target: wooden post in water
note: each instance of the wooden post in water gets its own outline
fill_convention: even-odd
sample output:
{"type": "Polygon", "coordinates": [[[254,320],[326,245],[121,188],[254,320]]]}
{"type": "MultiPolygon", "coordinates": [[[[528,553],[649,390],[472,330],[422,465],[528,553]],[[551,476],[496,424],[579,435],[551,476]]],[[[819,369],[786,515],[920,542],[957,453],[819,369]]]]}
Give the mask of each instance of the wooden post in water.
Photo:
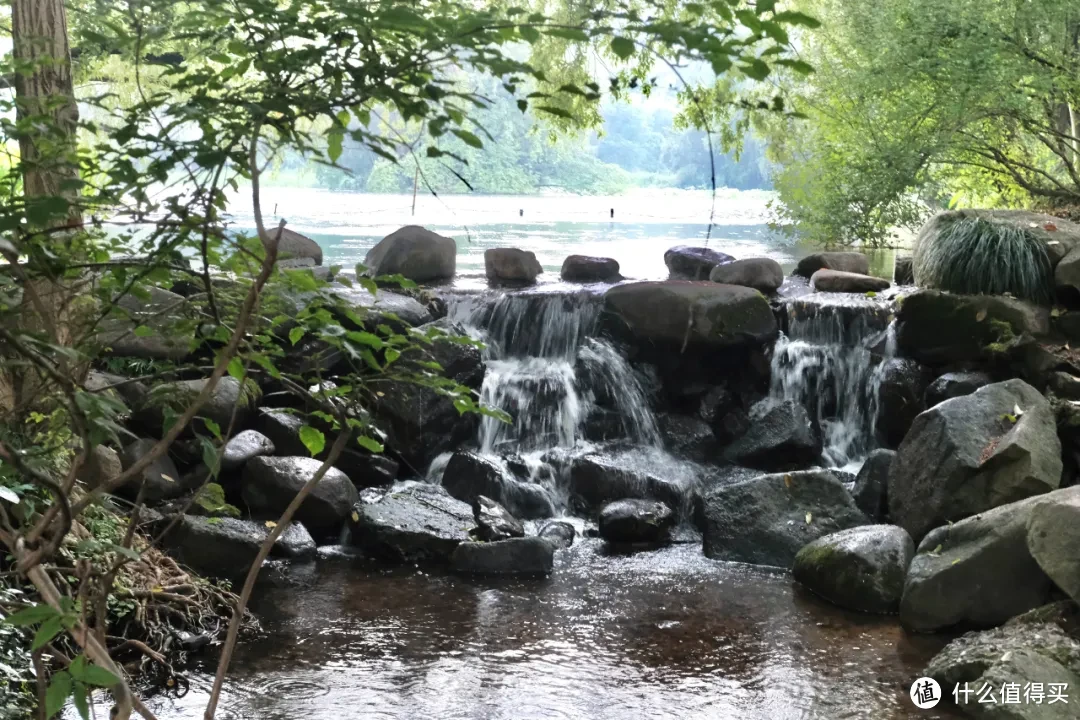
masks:
{"type": "Polygon", "coordinates": [[[415,216],[415,210],[417,194],[419,168],[418,164],[414,176],[414,187],[412,205],[412,215],[415,216]]]}

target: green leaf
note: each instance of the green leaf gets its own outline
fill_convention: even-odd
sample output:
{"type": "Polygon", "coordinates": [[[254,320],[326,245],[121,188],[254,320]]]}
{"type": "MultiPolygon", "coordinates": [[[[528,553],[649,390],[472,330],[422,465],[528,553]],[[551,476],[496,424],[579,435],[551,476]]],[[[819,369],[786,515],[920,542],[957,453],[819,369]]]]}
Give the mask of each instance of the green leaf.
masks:
{"type": "Polygon", "coordinates": [[[40,649],[53,640],[63,629],[62,616],[55,615],[42,623],[35,635],[31,644],[31,651],[35,651],[40,649]]]}
{"type": "Polygon", "coordinates": [[[567,110],[552,106],[535,106],[537,110],[542,111],[561,118],[568,119],[572,119],[572,115],[567,110]]]}
{"type": "Polygon", "coordinates": [[[154,334],[154,330],[144,325],[141,325],[136,327],[133,331],[133,335],[137,337],[146,337],[150,336],[154,334]]]}
{"type": "Polygon", "coordinates": [[[770,73],[770,68],[765,62],[759,59],[755,59],[746,64],[738,66],[742,72],[749,77],[756,80],[764,80],[770,73]]]}
{"type": "Polygon", "coordinates": [[[221,430],[219,424],[209,418],[204,418],[201,419],[203,423],[210,432],[216,437],[220,439],[221,437],[221,430]]]}
{"type": "Polygon", "coordinates": [[[634,54],[636,47],[634,42],[628,38],[617,36],[612,38],[610,45],[613,53],[621,59],[625,60],[634,54]]]}
{"type": "Polygon", "coordinates": [[[755,9],[758,14],[775,10],[776,0],[756,0],[755,9]]]}
{"type": "Polygon", "coordinates": [[[57,616],[58,612],[46,603],[41,603],[19,611],[7,617],[4,621],[8,624],[18,627],[26,627],[40,623],[47,619],[57,616]]]}
{"type": "Polygon", "coordinates": [[[307,425],[300,428],[299,433],[300,439],[313,457],[322,452],[325,446],[325,437],[323,433],[317,429],[307,425]]]}
{"type": "Polygon", "coordinates": [[[795,11],[784,11],[774,14],[773,19],[779,22],[787,23],[792,25],[801,26],[813,29],[819,28],[821,24],[819,21],[812,17],[803,13],[795,11]]]}
{"type": "Polygon", "coordinates": [[[297,326],[290,330],[289,335],[289,340],[291,345],[295,345],[303,336],[306,332],[306,328],[297,326]]]}
{"type": "Polygon", "coordinates": [[[46,692],[46,716],[51,717],[59,713],[70,694],[72,689],[72,676],[66,671],[62,671],[55,674],[50,683],[46,692]]]}
{"type": "Polygon", "coordinates": [[[328,156],[332,162],[336,162],[341,156],[343,148],[343,131],[338,128],[333,128],[328,134],[328,156]]]}
{"type": "Polygon", "coordinates": [[[538,41],[540,37],[540,33],[536,28],[529,25],[523,25],[518,28],[519,33],[524,40],[531,44],[533,44],[538,41]]]}
{"type": "Polygon", "coordinates": [[[245,376],[245,371],[243,361],[238,357],[233,357],[228,364],[227,369],[228,374],[235,379],[242,382],[245,376]]]}
{"type": "Polygon", "coordinates": [[[482,148],[483,144],[480,138],[471,132],[459,129],[454,129],[450,131],[471,147],[476,148],[482,148]]]}
{"type": "Polygon", "coordinates": [[[72,699],[78,713],[83,720],[89,720],[90,714],[89,714],[88,691],[86,687],[82,682],[76,681],[72,691],[72,699]]]}
{"type": "Polygon", "coordinates": [[[384,449],[383,445],[372,438],[367,436],[359,436],[357,439],[359,445],[373,453],[381,453],[384,449]]]}
{"type": "Polygon", "coordinates": [[[811,75],[814,71],[813,66],[808,63],[801,60],[784,58],[775,60],[775,64],[787,67],[802,75],[811,75]]]}

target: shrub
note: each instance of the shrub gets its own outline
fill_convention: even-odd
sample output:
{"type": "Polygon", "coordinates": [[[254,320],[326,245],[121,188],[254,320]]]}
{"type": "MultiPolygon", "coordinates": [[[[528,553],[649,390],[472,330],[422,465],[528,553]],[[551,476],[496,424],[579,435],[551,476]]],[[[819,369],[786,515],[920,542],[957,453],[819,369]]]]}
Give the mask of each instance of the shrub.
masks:
{"type": "Polygon", "coordinates": [[[962,217],[957,219],[941,221],[940,232],[921,237],[915,248],[913,262],[915,281],[919,286],[966,294],[1006,294],[1044,304],[1051,302],[1053,289],[1051,264],[1045,245],[1025,229],[1003,222],[982,218],[962,217]]]}

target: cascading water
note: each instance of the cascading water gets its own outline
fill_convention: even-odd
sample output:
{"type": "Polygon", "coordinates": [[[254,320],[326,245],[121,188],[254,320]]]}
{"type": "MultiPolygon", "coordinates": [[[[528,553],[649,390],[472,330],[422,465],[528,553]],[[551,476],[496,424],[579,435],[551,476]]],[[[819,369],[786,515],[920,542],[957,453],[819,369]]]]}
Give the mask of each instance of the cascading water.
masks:
{"type": "Polygon", "coordinates": [[[860,298],[832,298],[802,298],[787,303],[787,330],[777,341],[772,355],[770,398],[795,400],[804,406],[822,433],[824,462],[831,467],[856,469],[876,445],[875,433],[881,382],[881,358],[892,355],[894,342],[890,304],[883,301],[860,298]]]}

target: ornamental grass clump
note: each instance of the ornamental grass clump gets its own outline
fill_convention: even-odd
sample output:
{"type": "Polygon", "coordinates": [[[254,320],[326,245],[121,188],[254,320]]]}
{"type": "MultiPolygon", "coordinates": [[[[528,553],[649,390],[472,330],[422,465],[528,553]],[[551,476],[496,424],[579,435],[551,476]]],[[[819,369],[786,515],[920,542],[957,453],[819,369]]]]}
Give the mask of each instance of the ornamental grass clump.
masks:
{"type": "Polygon", "coordinates": [[[1006,294],[1043,304],[1051,302],[1053,289],[1051,263],[1045,245],[1026,229],[998,221],[967,217],[947,222],[936,235],[918,240],[914,253],[913,266],[916,285],[962,294],[1006,294]]]}

